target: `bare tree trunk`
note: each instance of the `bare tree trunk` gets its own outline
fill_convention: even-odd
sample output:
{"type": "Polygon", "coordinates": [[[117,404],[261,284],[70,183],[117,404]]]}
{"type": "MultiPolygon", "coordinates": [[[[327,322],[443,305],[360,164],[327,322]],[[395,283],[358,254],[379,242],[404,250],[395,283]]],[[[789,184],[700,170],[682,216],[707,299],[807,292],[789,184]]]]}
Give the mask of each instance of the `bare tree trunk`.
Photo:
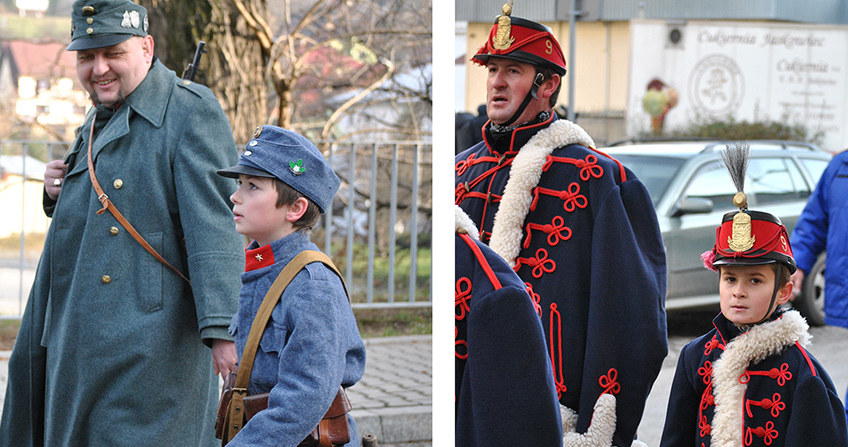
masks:
{"type": "MultiPolygon", "coordinates": [[[[150,29],[155,41],[155,52],[162,61],[179,75],[192,59],[199,39],[205,41],[207,53],[202,58],[195,81],[207,85],[219,100],[229,120],[237,144],[244,144],[252,137],[255,127],[267,122],[268,112],[264,68],[265,53],[252,30],[234,5],[232,0],[140,0],[150,13],[150,29]]],[[[242,0],[253,13],[261,16],[265,14],[265,0],[242,0]]]]}

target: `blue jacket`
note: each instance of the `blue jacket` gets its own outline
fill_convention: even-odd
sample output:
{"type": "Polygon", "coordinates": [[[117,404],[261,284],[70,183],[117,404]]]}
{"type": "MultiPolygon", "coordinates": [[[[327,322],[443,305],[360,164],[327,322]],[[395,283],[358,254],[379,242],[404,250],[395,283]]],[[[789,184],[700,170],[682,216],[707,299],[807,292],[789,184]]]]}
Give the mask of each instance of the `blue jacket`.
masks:
{"type": "Polygon", "coordinates": [[[698,447],[706,445],[785,446],[821,446],[838,447],[848,445],[848,431],[842,405],[829,376],[816,359],[803,346],[809,342],[807,322],[795,311],[784,312],[777,311],[770,320],[741,333],[739,329],[720,314],[713,321],[714,329],[686,345],[681,352],[671,389],[661,447],[698,447]]]}
{"type": "Polygon", "coordinates": [[[480,239],[511,264],[538,302],[560,403],[579,413],[575,431],[585,434],[592,420],[594,407],[601,394],[615,395],[617,412],[613,445],[631,445],[640,421],[646,399],[667,352],[665,312],[663,306],[666,287],[665,255],[655,211],[646,189],[631,172],[612,159],[589,148],[594,144],[582,128],[554,115],[547,121],[519,128],[500,138],[486,129],[485,140],[455,157],[456,182],[455,200],[480,230],[480,239]]]}
{"type": "MultiPolygon", "coordinates": [[[[340,384],[346,388],[358,382],[363,375],[365,364],[365,349],[341,281],[335,273],[322,263],[316,262],[307,265],[292,279],[275,308],[260,341],[248,387],[249,395],[270,391],[268,408],[256,414],[232,440],[228,446],[297,446],[317,425],[330,406],[340,384]]],[[[305,250],[318,250],[303,231],[298,231],[261,248],[254,241],[247,249],[247,271],[243,273],[238,312],[233,318],[230,330],[241,358],[253,319],[267,291],[282,269],[299,253],[305,250]]],[[[352,429],[350,446],[359,446],[359,440],[353,420],[348,415],[352,429]]]]}
{"type": "Polygon", "coordinates": [[[505,262],[488,247],[465,233],[456,232],[455,241],[455,267],[456,283],[455,306],[455,386],[456,420],[455,445],[459,447],[492,446],[559,446],[562,442],[562,429],[559,406],[541,323],[523,283],[505,262]]]}
{"type": "Polygon", "coordinates": [[[848,274],[845,273],[848,268],[848,150],[835,156],[824,172],[815,190],[806,205],[791,236],[791,243],[797,266],[808,274],[819,256],[826,249],[827,257],[825,275],[825,322],[830,325],[835,325],[848,328],[848,274]]]}

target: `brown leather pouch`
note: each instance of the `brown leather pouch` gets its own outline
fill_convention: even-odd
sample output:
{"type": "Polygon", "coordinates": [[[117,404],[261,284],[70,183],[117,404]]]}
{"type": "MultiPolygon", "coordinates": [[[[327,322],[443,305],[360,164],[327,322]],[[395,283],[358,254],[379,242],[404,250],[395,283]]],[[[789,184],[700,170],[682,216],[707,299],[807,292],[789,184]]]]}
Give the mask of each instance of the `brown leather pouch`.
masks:
{"type": "Polygon", "coordinates": [[[350,441],[350,430],[346,414],[351,411],[351,406],[343,387],[340,388],[330,407],[317,426],[307,438],[299,444],[299,447],[306,447],[319,446],[324,447],[344,445],[350,441]]]}
{"type": "MultiPolygon", "coordinates": [[[[350,429],[346,415],[352,409],[349,400],[343,387],[340,387],[330,407],[314,430],[298,445],[302,447],[322,447],[339,446],[350,442],[350,429]]],[[[215,428],[216,438],[223,439],[225,421],[231,401],[237,372],[230,372],[225,380],[217,413],[215,428]]],[[[241,424],[242,428],[254,415],[268,407],[269,392],[253,395],[248,395],[243,398],[244,410],[244,420],[241,424]]]]}

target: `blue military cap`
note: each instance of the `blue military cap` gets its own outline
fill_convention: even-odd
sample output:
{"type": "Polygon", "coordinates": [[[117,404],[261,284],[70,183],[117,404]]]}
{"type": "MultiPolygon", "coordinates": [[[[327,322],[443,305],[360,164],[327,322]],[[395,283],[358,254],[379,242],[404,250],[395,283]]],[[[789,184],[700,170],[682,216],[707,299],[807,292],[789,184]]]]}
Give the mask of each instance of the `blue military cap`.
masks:
{"type": "Polygon", "coordinates": [[[148,32],[148,15],[145,8],[128,0],[76,0],[72,7],[72,27],[71,31],[72,41],[66,49],[70,51],[85,50],[110,46],[123,42],[133,36],[146,36],[148,32]]]}
{"type": "Polygon", "coordinates": [[[323,213],[329,208],[340,185],[340,181],[323,155],[309,140],[295,132],[275,126],[265,125],[257,128],[253,138],[248,143],[236,166],[217,171],[218,175],[237,179],[240,174],[259,177],[276,178],[294,189],[315,203],[323,213]]]}

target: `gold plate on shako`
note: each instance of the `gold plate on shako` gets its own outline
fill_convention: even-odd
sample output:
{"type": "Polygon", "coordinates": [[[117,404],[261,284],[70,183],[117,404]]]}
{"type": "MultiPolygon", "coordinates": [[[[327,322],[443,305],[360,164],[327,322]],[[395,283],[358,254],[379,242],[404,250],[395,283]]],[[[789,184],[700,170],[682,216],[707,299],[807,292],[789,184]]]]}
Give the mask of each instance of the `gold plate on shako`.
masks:
{"type": "Polygon", "coordinates": [[[511,35],[511,21],[510,16],[512,11],[512,7],[508,2],[502,6],[502,15],[498,16],[498,25],[496,33],[492,40],[494,48],[500,50],[508,49],[514,41],[514,39],[511,35]]]}
{"type": "Polygon", "coordinates": [[[736,252],[744,252],[750,250],[753,246],[755,242],[755,236],[752,235],[752,228],[750,215],[744,212],[740,211],[733,216],[732,232],[731,237],[728,238],[728,244],[730,249],[736,252]]]}

